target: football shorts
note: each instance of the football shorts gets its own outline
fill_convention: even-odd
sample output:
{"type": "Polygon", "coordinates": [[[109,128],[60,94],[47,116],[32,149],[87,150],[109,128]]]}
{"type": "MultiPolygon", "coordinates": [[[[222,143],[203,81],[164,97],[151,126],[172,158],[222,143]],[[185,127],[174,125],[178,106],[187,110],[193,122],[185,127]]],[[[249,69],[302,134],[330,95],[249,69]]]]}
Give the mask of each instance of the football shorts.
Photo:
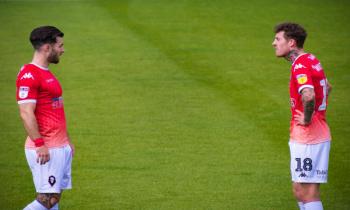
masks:
{"type": "Polygon", "coordinates": [[[71,174],[72,154],[72,150],[69,144],[58,148],[49,148],[50,159],[46,164],[40,165],[37,161],[37,154],[35,149],[25,149],[26,158],[29,166],[31,170],[35,187],[37,193],[60,193],[64,189],[71,189],[71,174]]]}
{"type": "Polygon", "coordinates": [[[316,144],[302,144],[294,142],[289,142],[290,151],[291,159],[290,166],[292,181],[299,183],[326,183],[328,175],[328,168],[330,145],[330,140],[322,143],[316,144]]]}

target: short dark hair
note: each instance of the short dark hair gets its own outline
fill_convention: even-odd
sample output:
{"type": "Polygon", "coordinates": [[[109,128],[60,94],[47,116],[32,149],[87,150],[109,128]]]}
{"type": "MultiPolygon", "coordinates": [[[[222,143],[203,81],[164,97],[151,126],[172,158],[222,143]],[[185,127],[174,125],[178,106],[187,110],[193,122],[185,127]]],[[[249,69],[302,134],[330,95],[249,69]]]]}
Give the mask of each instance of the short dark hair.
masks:
{"type": "Polygon", "coordinates": [[[304,43],[307,36],[307,32],[306,31],[301,25],[295,23],[287,22],[283,22],[285,23],[281,23],[275,26],[275,33],[278,33],[282,31],[286,32],[284,34],[284,35],[286,39],[294,39],[296,42],[298,48],[303,48],[304,43]]]}
{"type": "Polygon", "coordinates": [[[64,35],[64,33],[60,31],[60,30],[53,26],[41,26],[34,29],[33,30],[30,35],[30,41],[34,49],[39,49],[43,44],[50,43],[56,43],[56,38],[59,37],[63,37],[64,35]]]}

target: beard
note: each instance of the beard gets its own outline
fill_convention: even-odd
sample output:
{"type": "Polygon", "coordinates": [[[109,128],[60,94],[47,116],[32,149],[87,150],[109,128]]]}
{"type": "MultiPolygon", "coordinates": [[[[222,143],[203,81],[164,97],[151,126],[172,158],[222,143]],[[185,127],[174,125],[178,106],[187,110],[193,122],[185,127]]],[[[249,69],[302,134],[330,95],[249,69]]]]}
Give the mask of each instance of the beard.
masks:
{"type": "Polygon", "coordinates": [[[59,56],[57,52],[53,50],[54,51],[51,51],[50,55],[49,55],[47,60],[48,60],[49,63],[53,63],[55,64],[59,63],[59,56]]]}

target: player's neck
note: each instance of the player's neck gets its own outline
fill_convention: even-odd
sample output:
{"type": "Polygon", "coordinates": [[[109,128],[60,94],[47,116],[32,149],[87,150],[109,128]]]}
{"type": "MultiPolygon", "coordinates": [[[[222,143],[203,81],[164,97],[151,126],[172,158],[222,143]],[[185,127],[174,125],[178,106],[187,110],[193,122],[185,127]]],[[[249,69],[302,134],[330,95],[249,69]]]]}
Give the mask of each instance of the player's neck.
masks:
{"type": "Polygon", "coordinates": [[[48,60],[47,62],[47,57],[42,53],[35,51],[34,54],[32,61],[32,63],[45,68],[48,68],[49,64],[48,60]]]}
{"type": "Polygon", "coordinates": [[[299,56],[304,53],[303,49],[294,49],[292,50],[291,50],[285,58],[292,63],[299,57],[297,56],[299,56]]]}

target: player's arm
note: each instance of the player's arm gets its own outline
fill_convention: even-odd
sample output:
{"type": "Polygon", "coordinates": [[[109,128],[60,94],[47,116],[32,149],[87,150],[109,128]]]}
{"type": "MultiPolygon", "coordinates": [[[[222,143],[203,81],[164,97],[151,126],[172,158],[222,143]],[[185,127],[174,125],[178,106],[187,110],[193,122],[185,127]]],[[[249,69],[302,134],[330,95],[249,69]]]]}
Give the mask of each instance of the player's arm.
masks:
{"type": "Polygon", "coordinates": [[[304,112],[302,112],[298,110],[296,110],[297,114],[294,117],[294,118],[299,125],[309,125],[311,122],[312,116],[315,109],[315,93],[313,89],[313,88],[306,87],[301,90],[301,92],[302,100],[304,112]]]}
{"type": "Polygon", "coordinates": [[[20,104],[19,107],[20,115],[24,125],[24,127],[27,132],[28,136],[32,139],[36,139],[41,137],[39,131],[37,122],[34,111],[35,113],[36,104],[34,103],[23,103],[25,104],[20,104]]]}
{"type": "Polygon", "coordinates": [[[305,124],[310,124],[311,122],[312,115],[315,109],[315,93],[313,88],[308,88],[306,87],[301,91],[303,107],[304,109],[304,120],[305,124]]]}
{"type": "MultiPolygon", "coordinates": [[[[19,107],[20,115],[24,125],[24,127],[29,137],[33,140],[40,139],[41,137],[35,115],[35,111],[36,105],[35,103],[23,103],[25,104],[20,104],[19,107]]],[[[44,164],[49,161],[50,158],[48,148],[44,145],[40,145],[42,146],[37,147],[37,151],[38,157],[37,161],[41,163],[39,164],[44,164]]]]}

